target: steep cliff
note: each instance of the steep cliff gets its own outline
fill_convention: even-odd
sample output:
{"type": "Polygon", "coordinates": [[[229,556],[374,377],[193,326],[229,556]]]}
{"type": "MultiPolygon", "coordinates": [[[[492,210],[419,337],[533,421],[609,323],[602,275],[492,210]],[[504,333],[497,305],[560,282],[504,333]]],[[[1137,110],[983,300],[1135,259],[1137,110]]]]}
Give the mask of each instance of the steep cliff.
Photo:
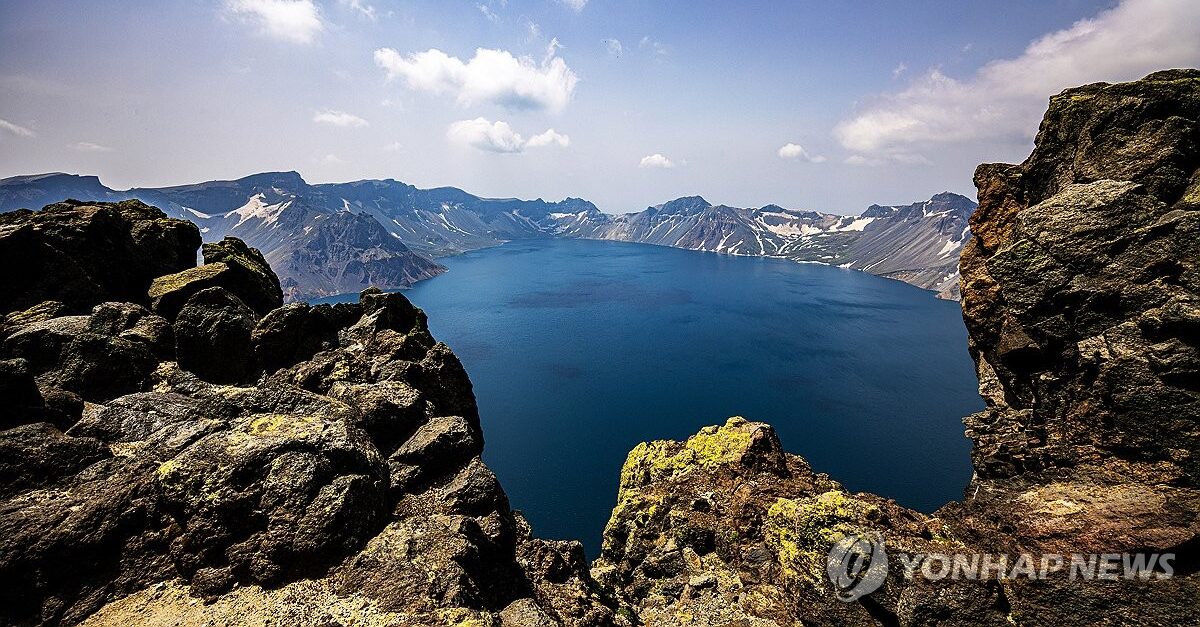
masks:
{"type": "Polygon", "coordinates": [[[369,287],[406,287],[445,272],[445,267],[416,254],[370,216],[345,211],[319,216],[296,237],[274,249],[266,258],[285,277],[282,281],[286,301],[297,301],[361,291],[369,287]]]}

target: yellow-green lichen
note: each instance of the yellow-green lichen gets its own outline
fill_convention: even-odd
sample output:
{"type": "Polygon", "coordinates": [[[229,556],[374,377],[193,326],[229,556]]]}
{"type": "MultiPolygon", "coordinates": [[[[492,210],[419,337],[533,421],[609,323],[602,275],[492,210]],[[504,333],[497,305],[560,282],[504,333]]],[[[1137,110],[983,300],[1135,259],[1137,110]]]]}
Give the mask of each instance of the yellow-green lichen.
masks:
{"type": "Polygon", "coordinates": [[[439,620],[449,627],[492,627],[495,623],[494,618],[488,613],[466,608],[455,607],[435,610],[439,620]]]}
{"type": "Polygon", "coordinates": [[[740,460],[752,443],[752,431],[744,427],[748,424],[742,417],[729,418],[724,426],[708,426],[682,444],[670,441],[657,441],[640,443],[629,454],[621,472],[621,490],[633,488],[651,481],[665,478],[699,469],[711,469],[740,460]]]}
{"type": "Polygon", "coordinates": [[[161,464],[156,471],[156,475],[160,480],[169,477],[178,467],[178,463],[174,460],[169,460],[161,464]]]}
{"type": "Polygon", "coordinates": [[[300,437],[319,432],[321,427],[321,420],[313,416],[299,416],[284,414],[260,414],[252,417],[246,427],[246,432],[251,436],[300,437]]]}
{"type": "Polygon", "coordinates": [[[640,443],[631,451],[622,467],[617,501],[605,531],[605,550],[613,549],[624,542],[636,529],[648,527],[662,512],[658,490],[645,490],[650,484],[700,470],[712,470],[724,465],[740,462],[754,442],[754,427],[742,417],[732,417],[724,425],[706,427],[683,443],[672,441],[656,441],[640,443]]]}
{"type": "Polygon", "coordinates": [[[768,546],[773,550],[786,576],[799,578],[815,584],[822,581],[825,555],[830,546],[849,535],[862,534],[868,530],[867,521],[877,513],[878,509],[875,505],[856,499],[841,491],[828,491],[813,497],[802,499],[780,498],[769,508],[764,528],[768,546]]]}
{"type": "Polygon", "coordinates": [[[191,268],[177,273],[161,276],[154,279],[148,291],[148,296],[152,299],[158,298],[168,293],[176,291],[193,282],[209,280],[213,279],[229,268],[224,263],[213,263],[191,268]]]}

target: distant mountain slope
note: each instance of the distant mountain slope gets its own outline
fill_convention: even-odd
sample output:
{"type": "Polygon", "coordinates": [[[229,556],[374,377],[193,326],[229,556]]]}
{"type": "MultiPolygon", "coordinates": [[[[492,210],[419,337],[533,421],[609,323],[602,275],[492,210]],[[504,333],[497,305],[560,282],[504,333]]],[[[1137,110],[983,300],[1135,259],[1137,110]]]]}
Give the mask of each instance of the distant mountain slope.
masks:
{"type": "Polygon", "coordinates": [[[313,297],[359,292],[371,286],[407,286],[444,272],[446,268],[414,253],[376,220],[367,215],[343,211],[315,216],[312,225],[304,227],[299,236],[279,246],[266,256],[270,265],[285,277],[281,282],[287,300],[305,300],[313,297]]]}
{"type": "Polygon", "coordinates": [[[70,198],[86,201],[113,201],[129,199],[130,195],[124,192],[117,192],[103,185],[97,176],[83,176],[61,173],[46,173],[48,174],[17,176],[0,179],[0,213],[22,208],[37,209],[70,198]]]}
{"type": "Polygon", "coordinates": [[[287,298],[295,300],[359,291],[372,285],[389,289],[411,286],[415,282],[444,272],[446,268],[414,252],[369,214],[326,202],[316,187],[308,185],[296,172],[258,174],[234,181],[217,181],[163,188],[137,188],[126,191],[113,190],[101,184],[97,177],[60,174],[14,177],[0,181],[0,212],[24,207],[37,208],[69,197],[87,201],[137,199],[163,209],[168,215],[192,221],[200,227],[205,241],[217,241],[228,235],[237,236],[263,253],[281,279],[287,298]]]}
{"type": "Polygon", "coordinates": [[[871,206],[859,217],[784,209],[774,204],[751,210],[707,203],[702,197],[685,197],[632,214],[594,217],[587,215],[561,217],[557,232],[564,235],[638,242],[739,255],[781,257],[796,261],[825,263],[897,279],[937,292],[944,298],[957,298],[958,254],[970,236],[967,221],[977,204],[968,198],[947,192],[936,195],[929,200],[905,206],[871,206]]]}
{"type": "Polygon", "coordinates": [[[86,200],[138,199],[196,223],[209,242],[232,234],[263,252],[287,286],[293,299],[361,289],[365,283],[387,288],[404,287],[445,270],[425,257],[445,256],[518,239],[565,237],[620,240],[739,255],[768,256],[840,266],[905,281],[949,298],[957,298],[957,256],[970,235],[966,222],[976,203],[950,192],[907,206],[871,206],[860,216],[845,216],[767,206],[750,209],[711,204],[699,196],[685,197],[625,215],[607,215],[585,200],[573,198],[558,201],[482,198],[453,187],[422,189],[390,179],[310,185],[297,172],[271,172],[238,179],[159,188],[137,188],[122,192],[104,187],[97,178],[61,174],[15,177],[0,181],[0,211],[39,206],[70,197],[86,200]]]}

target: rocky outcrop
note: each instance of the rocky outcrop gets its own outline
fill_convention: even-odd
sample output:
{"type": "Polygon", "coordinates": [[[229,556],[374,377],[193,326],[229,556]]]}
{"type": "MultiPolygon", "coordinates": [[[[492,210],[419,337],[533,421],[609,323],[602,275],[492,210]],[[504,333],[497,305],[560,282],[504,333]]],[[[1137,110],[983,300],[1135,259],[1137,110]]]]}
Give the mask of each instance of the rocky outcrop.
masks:
{"type": "MultiPolygon", "coordinates": [[[[0,625],[148,624],[169,617],[172,623],[257,624],[290,616],[300,624],[483,625],[612,625],[615,613],[590,582],[580,544],[536,541],[480,457],[483,441],[470,380],[452,353],[429,334],[424,315],[401,295],[366,290],[357,304],[281,307],[280,285],[259,253],[233,238],[205,248],[205,266],[187,268],[179,259],[195,260],[196,237],[189,251],[158,245],[176,226],[150,207],[124,204],[54,205],[45,215],[21,214],[25,225],[56,221],[55,241],[87,243],[70,228],[95,229],[95,216],[116,216],[115,241],[123,235],[135,242],[124,251],[141,274],[77,281],[49,293],[36,281],[11,294],[17,304],[55,297],[7,316],[0,332],[0,388],[7,406],[0,432],[0,625]],[[142,290],[122,302],[113,300],[135,284],[142,290]]],[[[9,246],[25,246],[27,239],[0,239],[0,255],[14,256],[9,246]]],[[[91,250],[69,249],[77,260],[95,259],[91,250]]]]}
{"type": "MultiPolygon", "coordinates": [[[[1020,165],[983,165],[975,172],[982,206],[971,224],[977,237],[963,254],[963,308],[987,409],[966,420],[977,475],[960,510],[965,534],[983,545],[1012,551],[1101,552],[1143,551],[1178,554],[1177,570],[1195,572],[1200,534],[1200,234],[1200,70],[1160,71],[1134,83],[1088,85],[1053,97],[1032,155],[1020,165]]],[[[1018,615],[1039,616],[1063,601],[1078,607],[1078,623],[1102,621],[1116,607],[1124,620],[1154,615],[1164,622],[1182,622],[1181,600],[1200,600],[1200,588],[1193,576],[1155,585],[1096,587],[1047,584],[1044,589],[1012,594],[1011,605],[1018,615]]]]}
{"type": "Polygon", "coordinates": [[[83,314],[98,302],[119,301],[148,305],[146,292],[153,278],[195,265],[195,251],[200,243],[200,233],[194,225],[182,220],[171,219],[159,210],[136,201],[91,204],[75,201],[66,201],[35,212],[23,210],[0,214],[0,266],[7,270],[0,274],[0,293],[5,294],[0,313],[7,314],[51,301],[61,303],[65,312],[83,314]]]}
{"type": "MultiPolygon", "coordinates": [[[[647,625],[748,625],[759,627],[806,624],[873,624],[877,616],[895,618],[902,601],[903,586],[891,584],[862,603],[846,603],[836,598],[825,577],[828,546],[847,535],[885,534],[890,546],[919,553],[953,548],[943,523],[871,494],[851,494],[828,476],[814,472],[802,458],[784,452],[773,428],[733,417],[724,426],[706,428],[684,442],[660,441],[641,444],[631,452],[623,467],[617,505],[606,528],[601,556],[593,565],[592,575],[631,612],[647,625]]],[[[893,563],[893,575],[902,580],[900,563],[893,563]]]]}
{"type": "Polygon", "coordinates": [[[205,243],[202,248],[204,264],[197,267],[190,267],[180,272],[155,278],[150,286],[148,294],[155,312],[173,320],[190,298],[202,290],[215,287],[224,288],[240,299],[261,317],[284,304],[279,280],[262,254],[237,238],[229,237],[217,243],[205,243]]]}

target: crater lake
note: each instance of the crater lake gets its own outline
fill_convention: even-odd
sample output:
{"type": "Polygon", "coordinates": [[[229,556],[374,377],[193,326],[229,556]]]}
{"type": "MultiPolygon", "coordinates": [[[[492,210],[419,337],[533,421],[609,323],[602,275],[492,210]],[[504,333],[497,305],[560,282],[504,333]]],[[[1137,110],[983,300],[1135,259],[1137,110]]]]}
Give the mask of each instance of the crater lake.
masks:
{"type": "MultiPolygon", "coordinates": [[[[474,385],[486,444],[483,457],[501,481],[514,508],[526,514],[538,537],[580,539],[593,558],[617,495],[619,472],[628,451],[643,440],[683,438],[734,415],[774,425],[786,450],[804,456],[815,470],[838,478],[850,491],[870,491],[927,513],[961,496],[972,472],[961,418],[982,408],[959,305],[903,283],[838,268],[773,259],[739,257],[620,242],[554,239],[517,241],[440,260],[450,271],[404,292],[428,314],[432,334],[459,355],[474,385]]],[[[355,294],[315,302],[356,301],[355,294]]]]}

